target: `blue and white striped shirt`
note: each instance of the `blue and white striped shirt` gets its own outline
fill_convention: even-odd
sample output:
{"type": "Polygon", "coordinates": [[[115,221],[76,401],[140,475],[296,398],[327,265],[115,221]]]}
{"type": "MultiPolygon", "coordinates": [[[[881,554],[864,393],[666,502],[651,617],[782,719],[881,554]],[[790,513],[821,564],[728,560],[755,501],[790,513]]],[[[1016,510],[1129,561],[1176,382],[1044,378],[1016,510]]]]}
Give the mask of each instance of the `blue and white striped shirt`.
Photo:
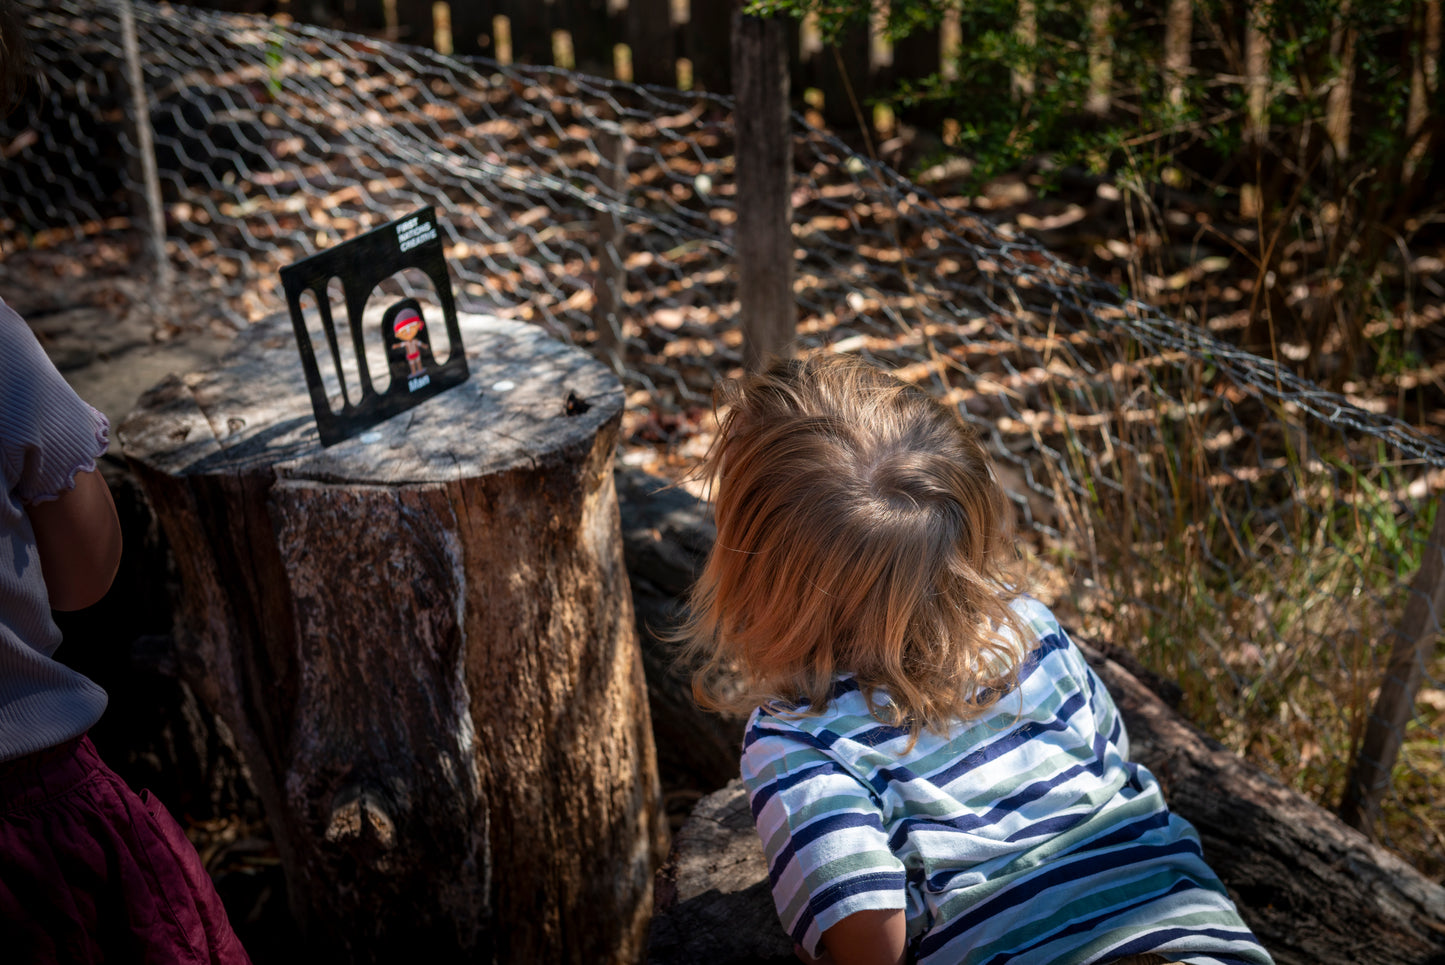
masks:
{"type": "Polygon", "coordinates": [[[741,769],[769,865],[775,903],[785,929],[811,954],[818,955],[822,932],[849,914],[868,909],[905,909],[911,946],[919,962],[931,965],[1086,965],[1150,951],[1190,965],[1270,965],[1271,959],[1243,922],[1218,879],[1203,861],[1196,831],[1169,811],[1154,776],[1128,760],[1128,738],[1114,702],[1054,617],[1041,603],[1024,597],[1014,607],[1038,640],[1021,667],[1019,685],[979,719],[957,725],[947,738],[926,731],[909,750],[907,730],[881,725],[851,678],[840,677],[828,710],[820,716],[791,716],[784,707],[759,708],[748,722],[741,769]]]}

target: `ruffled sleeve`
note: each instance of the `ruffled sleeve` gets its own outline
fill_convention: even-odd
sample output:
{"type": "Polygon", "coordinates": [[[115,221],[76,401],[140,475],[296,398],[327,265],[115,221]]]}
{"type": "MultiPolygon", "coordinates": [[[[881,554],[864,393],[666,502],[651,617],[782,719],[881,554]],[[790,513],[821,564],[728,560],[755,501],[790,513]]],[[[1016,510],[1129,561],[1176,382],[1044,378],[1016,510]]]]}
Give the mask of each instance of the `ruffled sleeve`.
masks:
{"type": "Polygon", "coordinates": [[[49,360],[28,325],[7,305],[0,301],[0,467],[8,495],[23,504],[47,502],[74,487],[76,474],[94,469],[98,458],[108,449],[110,424],[104,415],[79,398],[49,360]]]}

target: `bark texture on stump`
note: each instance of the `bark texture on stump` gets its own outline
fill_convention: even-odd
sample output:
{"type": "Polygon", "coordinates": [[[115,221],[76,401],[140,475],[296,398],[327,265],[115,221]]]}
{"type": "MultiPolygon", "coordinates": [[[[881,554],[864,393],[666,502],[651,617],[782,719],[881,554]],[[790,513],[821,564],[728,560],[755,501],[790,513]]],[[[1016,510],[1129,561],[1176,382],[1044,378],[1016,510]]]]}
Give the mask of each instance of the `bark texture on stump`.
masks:
{"type": "Polygon", "coordinates": [[[350,961],[397,961],[424,948],[432,960],[597,962],[636,960],[650,911],[651,871],[665,840],[645,688],[622,552],[612,461],[623,401],[620,383],[600,363],[528,326],[470,315],[461,319],[472,379],[339,445],[321,450],[289,321],[283,315],[252,326],[217,370],[166,381],[145,395],[119,435],[169,540],[182,580],[178,630],[181,675],[233,732],[264,805],[283,860],[292,909],[319,950],[350,961]]]}

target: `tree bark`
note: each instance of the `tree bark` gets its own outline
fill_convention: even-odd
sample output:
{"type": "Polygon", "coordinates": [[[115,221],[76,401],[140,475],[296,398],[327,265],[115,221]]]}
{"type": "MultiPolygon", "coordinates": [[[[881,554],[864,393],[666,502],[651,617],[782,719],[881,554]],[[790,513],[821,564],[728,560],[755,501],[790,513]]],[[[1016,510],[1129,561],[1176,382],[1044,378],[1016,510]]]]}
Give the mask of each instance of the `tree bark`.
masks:
{"type": "MultiPolygon", "coordinates": [[[[1269,87],[1268,82],[1269,41],[1266,31],[1266,14],[1262,4],[1253,1],[1248,10],[1244,45],[1246,104],[1244,140],[1254,162],[1255,178],[1259,178],[1264,148],[1268,138],[1269,87]]],[[[1260,181],[1254,180],[1241,184],[1240,215],[1246,218],[1257,218],[1261,212],[1260,181]]]]}
{"type": "Polygon", "coordinates": [[[770,891],[766,861],[753,824],[748,797],[740,779],[701,800],[675,838],[671,855],[656,877],[655,915],[649,935],[647,965],[792,965],[797,962],[790,940],[779,922],[770,891]]]}
{"type": "Polygon", "coordinates": [[[1348,159],[1352,120],[1352,100],[1354,88],[1355,62],[1358,30],[1351,23],[1352,7],[1351,0],[1340,0],[1340,6],[1332,29],[1330,46],[1332,58],[1338,65],[1338,72],[1333,79],[1326,98],[1326,131],[1333,149],[1333,159],[1336,166],[1348,159]]]}
{"type": "Polygon", "coordinates": [[[1034,52],[1038,37],[1037,9],[1036,0],[1019,0],[1018,12],[1014,30],[1015,38],[1021,47],[1028,51],[1028,62],[1012,67],[1010,82],[1012,98],[1017,102],[1031,99],[1035,91],[1035,71],[1033,65],[1034,52]]]}
{"type": "Polygon", "coordinates": [[[638,957],[650,909],[650,874],[665,837],[642,670],[622,555],[612,462],[622,407],[621,386],[601,364],[525,325],[463,315],[472,379],[333,448],[320,449],[290,325],[283,316],[252,325],[218,370],[166,381],[149,392],[119,431],[125,452],[156,510],[177,562],[183,590],[177,629],[180,675],[231,729],[262,801],[282,859],[293,913],[322,957],[389,963],[426,947],[432,960],[622,962],[638,957]]]}
{"type": "Polygon", "coordinates": [[[1439,88],[1439,68],[1441,48],[1442,21],[1440,0],[1422,0],[1415,12],[1411,82],[1407,113],[1407,134],[1410,144],[1404,164],[1404,179],[1408,190],[1415,188],[1416,175],[1429,150],[1431,141],[1427,127],[1439,88]]]}
{"type": "Polygon", "coordinates": [[[1182,107],[1186,99],[1185,80],[1191,65],[1191,44],[1193,21],[1193,0],[1169,0],[1166,16],[1164,44],[1164,69],[1166,85],[1166,95],[1171,106],[1177,108],[1182,107]]]}
{"type": "Polygon", "coordinates": [[[689,672],[676,661],[676,648],[666,636],[685,618],[683,599],[700,571],[716,534],[706,505],[665,480],[633,469],[617,473],[624,551],[639,631],[660,771],[685,786],[713,791],[737,776],[745,718],[701,711],[692,697],[689,672]]]}
{"type": "Polygon", "coordinates": [[[1107,114],[1110,107],[1113,76],[1113,46],[1112,21],[1115,11],[1113,0],[1090,0],[1088,8],[1088,92],[1085,107],[1089,114],[1101,117],[1107,114]]]}

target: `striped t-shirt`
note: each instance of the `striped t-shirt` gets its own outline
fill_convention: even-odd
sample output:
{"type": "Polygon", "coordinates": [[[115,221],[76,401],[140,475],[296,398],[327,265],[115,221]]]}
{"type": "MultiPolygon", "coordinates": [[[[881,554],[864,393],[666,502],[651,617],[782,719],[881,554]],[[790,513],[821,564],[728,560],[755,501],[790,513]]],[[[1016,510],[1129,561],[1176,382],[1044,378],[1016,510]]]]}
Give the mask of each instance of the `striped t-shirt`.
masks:
{"type": "Polygon", "coordinates": [[[868,909],[905,909],[911,949],[919,962],[934,965],[1084,965],[1149,952],[1192,965],[1267,965],[1271,962],[1202,858],[1196,831],[1169,811],[1154,776],[1128,759],[1128,738],[1112,698],[1047,608],[1025,597],[1014,606],[1038,640],[1021,667],[1019,685],[979,719],[957,725],[947,738],[925,731],[911,750],[906,730],[880,725],[853,680],[841,676],[827,711],[817,716],[789,715],[786,708],[761,707],[748,722],[741,769],[767,859],[776,907],[785,928],[810,954],[818,955],[822,932],[849,914],[868,909]]]}

